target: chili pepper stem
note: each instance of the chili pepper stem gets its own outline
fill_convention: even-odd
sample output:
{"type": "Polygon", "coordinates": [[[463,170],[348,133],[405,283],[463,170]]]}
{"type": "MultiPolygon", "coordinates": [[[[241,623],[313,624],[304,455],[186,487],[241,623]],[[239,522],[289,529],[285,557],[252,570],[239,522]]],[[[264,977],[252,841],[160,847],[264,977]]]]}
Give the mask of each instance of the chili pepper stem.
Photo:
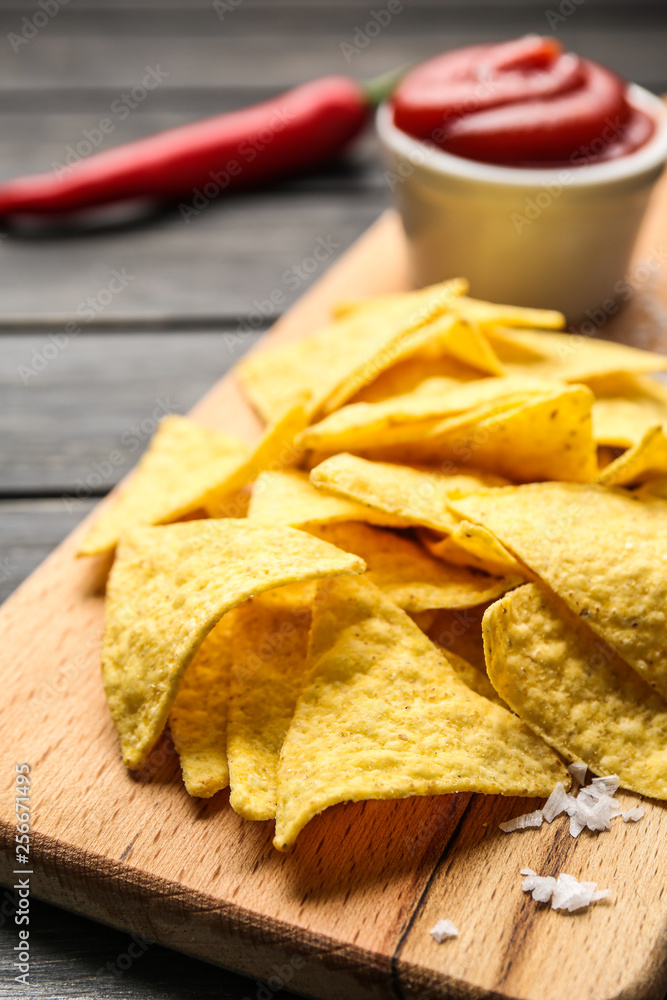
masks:
{"type": "Polygon", "coordinates": [[[367,103],[372,107],[376,107],[386,99],[391,96],[396,86],[411,66],[411,64],[403,64],[402,66],[377,76],[366,81],[361,81],[361,87],[366,96],[367,103]]]}

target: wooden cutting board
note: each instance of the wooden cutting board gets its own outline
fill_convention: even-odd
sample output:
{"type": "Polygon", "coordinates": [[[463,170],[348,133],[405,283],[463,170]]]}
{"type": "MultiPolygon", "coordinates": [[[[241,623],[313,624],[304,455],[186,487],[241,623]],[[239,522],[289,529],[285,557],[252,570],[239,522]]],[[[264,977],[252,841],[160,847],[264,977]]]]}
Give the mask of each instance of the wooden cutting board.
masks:
{"type": "MultiPolygon", "coordinates": [[[[121,765],[116,735],[104,700],[99,669],[106,561],[73,558],[82,526],[23,585],[0,611],[3,770],[1,879],[14,885],[14,763],[28,761],[32,770],[32,893],[53,903],[192,955],[250,975],[274,992],[283,987],[317,998],[524,998],[528,1000],[599,1000],[664,996],[667,980],[667,817],[663,804],[646,803],[646,818],[636,825],[615,821],[610,832],[571,839],[564,819],[509,837],[497,829],[500,821],[539,805],[533,801],[465,795],[343,805],[327,810],[304,829],[292,854],[282,856],[271,847],[272,824],[243,822],[230,808],[226,791],[207,801],[189,799],[181,783],[174,751],[166,737],[153,754],[150,772],[132,776],[121,765]],[[613,890],[612,898],[575,915],[564,915],[537,904],[520,890],[520,869],[526,865],[543,874],[571,873],[613,890]],[[428,931],[439,918],[452,918],[461,936],[438,946],[428,931]]],[[[405,289],[408,283],[404,241],[396,216],[388,212],[275,327],[266,343],[298,338],[324,322],[335,299],[405,289]]],[[[628,284],[636,286],[625,313],[602,327],[603,335],[667,351],[667,295],[662,279],[667,252],[667,185],[657,191],[628,284]]],[[[224,379],[194,410],[197,419],[252,440],[260,427],[230,378],[224,379]]],[[[620,795],[622,803],[637,801],[633,795],[620,795]]]]}

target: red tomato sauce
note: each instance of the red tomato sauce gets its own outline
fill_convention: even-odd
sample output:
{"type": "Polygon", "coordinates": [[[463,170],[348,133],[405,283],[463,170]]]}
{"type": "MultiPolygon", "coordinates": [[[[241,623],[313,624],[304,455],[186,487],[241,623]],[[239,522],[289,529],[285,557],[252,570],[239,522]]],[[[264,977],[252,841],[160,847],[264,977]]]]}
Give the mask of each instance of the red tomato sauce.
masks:
{"type": "Polygon", "coordinates": [[[558,40],[532,35],[501,44],[474,46],[451,51],[418,66],[404,77],[393,96],[394,125],[414,137],[433,144],[449,153],[476,161],[518,167],[576,166],[609,160],[631,153],[646,143],[656,129],[652,118],[628,103],[626,81],[597,63],[563,51],[558,40]]]}

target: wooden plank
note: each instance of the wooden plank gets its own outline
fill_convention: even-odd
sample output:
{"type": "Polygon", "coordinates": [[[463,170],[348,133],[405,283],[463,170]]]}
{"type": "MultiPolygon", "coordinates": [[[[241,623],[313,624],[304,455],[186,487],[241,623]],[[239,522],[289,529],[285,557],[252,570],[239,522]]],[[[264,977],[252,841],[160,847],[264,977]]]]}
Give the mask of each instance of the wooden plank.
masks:
{"type": "Polygon", "coordinates": [[[0,324],[7,328],[40,322],[59,333],[78,315],[82,332],[100,323],[168,322],[190,326],[197,322],[240,322],[274,294],[280,297],[280,310],[293,301],[379,214],[385,202],[384,193],[305,192],[301,194],[277,190],[226,198],[209,204],[186,223],[177,208],[151,219],[149,224],[110,232],[94,232],[84,236],[4,239],[0,246],[0,324]],[[119,286],[118,274],[122,286],[107,305],[109,284],[119,286]]]}
{"type": "MultiPolygon", "coordinates": [[[[377,34],[363,32],[373,9],[273,5],[258,9],[243,4],[220,19],[213,7],[161,10],[158,17],[148,9],[82,12],[69,5],[25,43],[21,40],[22,16],[19,11],[0,11],[0,31],[14,39],[16,58],[4,60],[0,68],[0,89],[42,89],[92,85],[122,91],[129,83],[139,84],[147,66],[159,67],[168,74],[160,88],[287,86],[327,72],[350,72],[363,78],[456,46],[503,39],[529,32],[554,33],[543,6],[477,7],[417,6],[407,2],[377,34]]],[[[663,83],[666,78],[662,57],[666,26],[664,7],[631,5],[592,9],[587,2],[556,26],[559,39],[583,54],[607,62],[625,76],[643,83],[663,83]]]]}
{"type": "Polygon", "coordinates": [[[6,599],[74,528],[90,511],[94,505],[94,500],[84,500],[66,507],[60,500],[24,500],[0,501],[0,603],[6,599]]]}
{"type": "MultiPolygon", "coordinates": [[[[257,333],[231,328],[226,332],[187,332],[87,334],[75,339],[40,371],[26,378],[21,369],[34,366],[50,341],[47,333],[4,336],[0,360],[0,497],[33,493],[62,494],[64,507],[75,510],[79,499],[105,494],[138,459],[160,418],[169,412],[187,412],[257,339],[257,333]]],[[[228,430],[234,432],[233,419],[228,430]]]]}
{"type": "MultiPolygon", "coordinates": [[[[468,796],[345,805],[328,810],[306,827],[293,854],[281,856],[271,849],[268,825],[243,823],[226,805],[225,793],[205,803],[188,800],[177,779],[173,750],[166,740],[154,753],[150,770],[134,780],[123,770],[98,677],[104,561],[73,559],[79,528],[6,603],[0,616],[5,697],[0,708],[0,727],[19,757],[32,762],[35,790],[33,892],[110,924],[152,936],[171,947],[268,978],[272,965],[296,961],[294,989],[316,997],[416,997],[426,989],[428,997],[503,996],[606,999],[634,982],[641,965],[645,975],[637,996],[659,997],[666,960],[661,945],[667,923],[666,903],[658,901],[665,861],[655,866],[666,811],[649,802],[643,827],[620,829],[607,841],[582,836],[573,846],[548,830],[527,859],[522,837],[499,839],[495,825],[500,815],[523,811],[526,802],[476,798],[468,812],[468,796]],[[534,920],[514,879],[517,864],[558,864],[563,851],[580,872],[600,874],[601,884],[618,865],[618,896],[626,905],[600,905],[580,919],[534,920]],[[469,942],[456,953],[424,941],[432,915],[450,916],[467,902],[469,942]],[[615,932],[605,944],[602,992],[598,988],[598,929],[615,932]],[[617,943],[632,939],[631,958],[617,943]],[[627,863],[618,837],[628,838],[627,863]],[[487,938],[496,949],[487,955],[487,938]]],[[[330,304],[343,294],[379,293],[407,285],[404,248],[396,218],[389,214],[274,328],[273,343],[299,336],[324,320],[330,304]]],[[[210,392],[193,412],[206,424],[224,427],[230,410],[237,414],[236,432],[251,438],[258,433],[257,422],[229,377],[210,392]]],[[[0,804],[4,841],[4,878],[11,880],[14,817],[6,794],[0,804]]],[[[625,337],[635,327],[626,313],[625,337]]],[[[656,238],[650,226],[643,240],[656,238]]]]}

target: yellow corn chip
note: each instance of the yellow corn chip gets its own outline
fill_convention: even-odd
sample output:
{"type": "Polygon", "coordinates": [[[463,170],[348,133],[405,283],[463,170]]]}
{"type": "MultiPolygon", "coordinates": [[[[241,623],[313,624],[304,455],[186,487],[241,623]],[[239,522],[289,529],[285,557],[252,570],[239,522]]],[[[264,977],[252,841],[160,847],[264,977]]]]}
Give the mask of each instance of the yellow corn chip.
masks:
{"type": "Polygon", "coordinates": [[[544,588],[531,583],[507,595],[486,612],[483,625],[489,673],[494,686],[511,707],[538,735],[569,759],[582,760],[598,775],[618,775],[624,788],[649,796],[667,799],[667,703],[643,681],[612,649],[600,642],[582,621],[544,588]]]}
{"type": "Polygon", "coordinates": [[[450,565],[432,557],[416,543],[393,533],[372,528],[360,523],[352,523],[324,525],[315,530],[316,536],[360,557],[367,565],[366,577],[377,586],[396,604],[410,614],[430,609],[469,607],[491,600],[522,582],[522,578],[513,577],[497,578],[464,567],[450,565]]]}
{"type": "Polygon", "coordinates": [[[329,495],[317,489],[311,484],[309,474],[298,470],[291,470],[282,472],[266,472],[261,474],[256,481],[247,517],[254,523],[285,524],[294,527],[340,522],[359,521],[390,527],[406,527],[410,524],[403,519],[354,502],[329,495]]]}
{"type": "Polygon", "coordinates": [[[120,739],[124,762],[130,769],[141,765],[164,727],[187,667],[213,627],[228,610],[255,594],[295,581],[348,572],[364,572],[364,562],[307,534],[287,527],[270,528],[252,525],[244,520],[201,520],[155,528],[136,528],[123,537],[108,583],[105,628],[102,651],[102,672],[107,699],[120,739]]]}
{"type": "Polygon", "coordinates": [[[497,324],[512,327],[522,327],[559,330],[565,326],[565,318],[562,313],[552,310],[545,310],[494,303],[473,299],[463,295],[451,304],[450,308],[467,319],[482,324],[492,326],[497,324]]]}
{"type": "Polygon", "coordinates": [[[498,694],[491,683],[485,670],[481,670],[457,654],[449,650],[445,657],[448,663],[455,671],[460,680],[471,690],[507,710],[507,705],[498,694]]]}
{"type": "Polygon", "coordinates": [[[624,372],[641,373],[667,370],[667,357],[621,344],[572,334],[530,330],[504,330],[500,338],[492,327],[487,327],[486,332],[491,344],[498,354],[508,374],[522,373],[559,379],[572,383],[624,372]],[[502,346],[509,344],[514,344],[514,350],[525,348],[526,356],[525,361],[509,360],[502,346]],[[530,360],[530,352],[540,355],[541,359],[530,360]]]}
{"type": "Polygon", "coordinates": [[[442,380],[432,379],[415,391],[374,404],[358,403],[345,406],[304,431],[299,440],[303,447],[333,452],[342,450],[370,448],[402,441],[419,441],[424,432],[425,422],[429,421],[431,427],[442,418],[463,414],[487,404],[505,400],[522,402],[530,397],[552,391],[558,386],[557,382],[523,376],[480,379],[462,384],[453,381],[446,383],[449,387],[443,391],[442,380]],[[432,391],[428,389],[429,382],[434,386],[432,391]]]}
{"type": "Polygon", "coordinates": [[[203,505],[212,517],[227,517],[231,495],[235,494],[242,486],[257,479],[258,475],[265,470],[278,470],[297,464],[303,452],[294,441],[307,425],[306,409],[302,400],[288,410],[268,428],[253,450],[235,472],[208,492],[203,499],[203,505]]]}
{"type": "MultiPolygon", "coordinates": [[[[591,410],[594,396],[585,386],[572,386],[559,393],[537,397],[508,409],[499,403],[495,412],[485,415],[482,408],[478,414],[471,411],[463,417],[444,420],[423,435],[422,443],[415,442],[410,445],[411,460],[433,464],[446,460],[455,461],[461,466],[469,462],[477,468],[486,469],[518,482],[529,482],[549,479],[577,482],[587,482],[597,474],[597,457],[592,433],[591,410]]],[[[395,458],[395,451],[386,456],[395,458]]]]}
{"type": "Polygon", "coordinates": [[[667,476],[663,476],[649,480],[637,489],[636,496],[643,497],[654,497],[667,499],[667,476]]]}
{"type": "Polygon", "coordinates": [[[663,500],[636,496],[625,491],[592,484],[542,483],[477,492],[448,502],[456,513],[486,527],[558,595],[607,643],[608,642],[646,681],[667,696],[667,503],[663,500]]]}
{"type": "Polygon", "coordinates": [[[594,400],[593,408],[593,432],[596,444],[600,445],[624,448],[630,448],[639,443],[644,435],[650,428],[667,423],[667,405],[649,397],[633,398],[608,397],[594,400]]]}
{"type": "Polygon", "coordinates": [[[338,496],[361,503],[402,518],[412,523],[429,527],[436,531],[448,533],[454,530],[459,519],[452,516],[446,509],[446,501],[451,492],[481,489],[507,482],[501,478],[479,473],[445,475],[437,472],[417,470],[404,466],[373,462],[343,453],[330,458],[311,471],[311,481],[316,487],[338,496]]]}
{"type": "Polygon", "coordinates": [[[458,565],[469,566],[489,573],[503,575],[510,574],[525,577],[527,571],[515,559],[485,527],[466,521],[459,521],[452,529],[451,534],[443,537],[430,535],[427,529],[420,535],[422,542],[430,553],[438,558],[458,565]]]}
{"type": "Polygon", "coordinates": [[[136,525],[164,523],[181,518],[201,508],[203,499],[211,487],[228,478],[246,459],[250,451],[248,446],[224,433],[203,427],[184,417],[172,414],[163,419],[131,479],[123,488],[117,499],[106,506],[94,522],[80,550],[78,555],[96,555],[113,550],[123,532],[136,525]]]}
{"type": "Polygon", "coordinates": [[[179,757],[186,789],[191,796],[209,798],[229,784],[229,770],[226,751],[229,684],[232,659],[231,640],[235,609],[226,615],[204,640],[186,671],[169,716],[169,726],[174,745],[179,757]]]}
{"type": "Polygon", "coordinates": [[[426,380],[434,378],[454,384],[458,384],[480,379],[479,371],[447,355],[434,358],[418,355],[406,358],[383,371],[350,399],[351,403],[377,403],[398,395],[405,395],[417,390],[426,380]]]}
{"type": "Polygon", "coordinates": [[[435,314],[442,312],[453,295],[458,294],[460,283],[446,282],[425,290],[417,296],[399,296],[388,302],[376,301],[304,339],[276,348],[257,351],[241,362],[238,373],[242,386],[252,404],[265,419],[273,420],[307,395],[309,412],[313,416],[337,407],[401,356],[401,341],[435,314]]]}
{"type": "Polygon", "coordinates": [[[276,780],[279,755],[302,686],[306,662],[311,613],[310,604],[287,593],[292,588],[286,587],[255,598],[235,610],[233,637],[233,662],[227,747],[230,773],[230,804],[235,811],[248,820],[268,820],[276,815],[276,780]]]}
{"type": "Polygon", "coordinates": [[[308,674],[279,759],[275,846],[282,851],[289,848],[307,822],[324,809],[339,802],[473,791],[511,795],[548,795],[557,780],[567,781],[567,772],[552,751],[515,716],[470,690],[415,623],[366,579],[349,586],[342,579],[318,589],[310,641],[308,674]]]}
{"type": "Polygon", "coordinates": [[[431,320],[408,337],[404,344],[403,357],[414,353],[425,359],[435,359],[444,355],[450,356],[484,374],[500,376],[504,370],[502,365],[486,337],[477,326],[452,313],[445,313],[431,320]]]}
{"type": "Polygon", "coordinates": [[[608,486],[629,486],[645,482],[667,474],[667,439],[662,426],[655,426],[648,429],[639,442],[598,473],[595,481],[608,486]]]}

